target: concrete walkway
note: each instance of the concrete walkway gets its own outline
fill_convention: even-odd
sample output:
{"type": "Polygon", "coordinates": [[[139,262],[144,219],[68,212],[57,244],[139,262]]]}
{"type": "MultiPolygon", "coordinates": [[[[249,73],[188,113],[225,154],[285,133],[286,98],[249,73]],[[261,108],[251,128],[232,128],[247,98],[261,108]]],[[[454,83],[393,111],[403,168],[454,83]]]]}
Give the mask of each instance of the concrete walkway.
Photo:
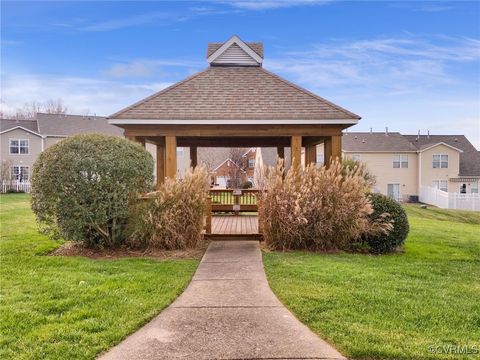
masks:
{"type": "Polygon", "coordinates": [[[237,241],[225,242],[217,241],[210,244],[189,286],[177,300],[149,323],[105,354],[100,359],[256,359],[345,359],[339,352],[318,337],[296,319],[278,300],[269,288],[265,274],[258,242],[252,241],[237,241]]]}

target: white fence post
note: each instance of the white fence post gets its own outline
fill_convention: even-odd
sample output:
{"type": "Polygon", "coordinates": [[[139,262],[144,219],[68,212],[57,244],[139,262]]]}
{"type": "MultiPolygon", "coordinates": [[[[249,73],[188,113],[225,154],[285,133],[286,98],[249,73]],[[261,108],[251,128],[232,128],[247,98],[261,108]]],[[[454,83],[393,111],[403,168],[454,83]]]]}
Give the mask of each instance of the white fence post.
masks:
{"type": "Polygon", "coordinates": [[[457,193],[449,193],[433,187],[421,186],[420,189],[419,200],[424,203],[430,204],[441,208],[450,209],[455,209],[479,211],[480,209],[480,194],[476,193],[461,194],[457,193]]]}

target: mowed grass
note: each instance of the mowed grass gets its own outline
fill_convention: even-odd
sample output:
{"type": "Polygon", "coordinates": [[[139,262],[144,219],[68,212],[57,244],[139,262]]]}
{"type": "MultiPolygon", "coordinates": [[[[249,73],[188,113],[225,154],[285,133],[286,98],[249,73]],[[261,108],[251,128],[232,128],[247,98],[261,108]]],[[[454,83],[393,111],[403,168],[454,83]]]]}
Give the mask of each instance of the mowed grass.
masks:
{"type": "Polygon", "coordinates": [[[197,266],[197,260],[166,260],[162,261],[140,258],[109,259],[95,260],[84,258],[48,256],[49,252],[60,245],[38,233],[30,205],[30,197],[24,194],[0,195],[1,208],[0,215],[1,230],[0,251],[0,286],[1,290],[0,315],[0,359],[93,359],[99,353],[111,347],[145,323],[173,301],[185,288],[197,266]]]}
{"type": "Polygon", "coordinates": [[[471,353],[480,348],[480,213],[429,209],[425,210],[417,206],[406,205],[411,228],[403,254],[380,256],[345,254],[324,255],[299,252],[283,253],[264,253],[264,261],[270,285],[282,302],[295,313],[300,320],[350,358],[359,359],[479,359],[480,354],[445,354],[445,350],[435,348],[436,353],[429,351],[429,346],[445,346],[446,351],[450,345],[467,346],[471,353]]]}

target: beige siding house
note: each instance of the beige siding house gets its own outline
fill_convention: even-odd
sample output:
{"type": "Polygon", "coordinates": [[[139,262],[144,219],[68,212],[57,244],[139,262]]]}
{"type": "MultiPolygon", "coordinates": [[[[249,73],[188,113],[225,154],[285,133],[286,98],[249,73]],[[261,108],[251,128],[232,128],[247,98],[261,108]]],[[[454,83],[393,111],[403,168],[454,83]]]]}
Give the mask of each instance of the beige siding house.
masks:
{"type": "Polygon", "coordinates": [[[449,193],[470,194],[468,193],[478,194],[480,175],[480,152],[462,135],[402,135],[398,133],[372,133],[356,132],[343,135],[343,156],[364,162],[377,178],[376,191],[403,201],[417,198],[421,193],[422,189],[435,188],[449,193]]]}

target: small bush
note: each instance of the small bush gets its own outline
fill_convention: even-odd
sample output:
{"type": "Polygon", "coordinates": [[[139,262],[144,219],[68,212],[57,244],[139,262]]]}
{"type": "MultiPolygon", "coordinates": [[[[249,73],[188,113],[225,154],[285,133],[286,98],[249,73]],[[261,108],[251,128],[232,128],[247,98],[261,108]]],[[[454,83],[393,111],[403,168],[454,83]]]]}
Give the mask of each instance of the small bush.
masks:
{"type": "Polygon", "coordinates": [[[283,165],[280,161],[275,169],[270,169],[265,179],[264,191],[259,198],[259,215],[265,242],[269,248],[281,250],[292,249],[304,249],[316,251],[349,250],[356,245],[363,234],[370,233],[383,233],[388,231],[390,225],[382,219],[375,221],[370,221],[369,215],[374,211],[364,192],[366,181],[358,172],[358,167],[344,170],[338,161],[334,161],[328,169],[324,167],[318,169],[314,166],[307,166],[304,170],[291,168],[283,178],[283,165]]]}
{"type": "Polygon", "coordinates": [[[376,221],[386,213],[391,221],[393,226],[392,230],[387,234],[372,234],[365,236],[365,241],[368,245],[370,252],[379,254],[392,252],[403,245],[409,231],[409,225],[406,213],[402,206],[396,201],[382,194],[369,194],[369,198],[372,204],[374,210],[372,214],[369,215],[371,221],[376,221]]]}
{"type": "Polygon", "coordinates": [[[241,188],[242,189],[250,189],[254,186],[253,185],[251,181],[246,181],[242,183],[241,188]]]}
{"type": "Polygon", "coordinates": [[[207,200],[210,180],[208,173],[203,167],[197,167],[193,170],[188,171],[183,180],[167,179],[163,186],[157,191],[149,195],[150,199],[142,200],[131,208],[131,215],[128,228],[128,245],[137,248],[155,248],[171,250],[193,248],[197,247],[201,242],[207,206],[207,200]]]}
{"type": "Polygon", "coordinates": [[[145,149],[122,138],[96,134],[79,135],[63,140],[42,152],[33,167],[32,180],[32,208],[42,229],[53,237],[61,236],[68,240],[79,241],[89,246],[98,246],[113,247],[123,242],[128,213],[128,205],[130,200],[137,197],[139,192],[146,192],[152,187],[153,173],[153,159],[145,149]]]}

